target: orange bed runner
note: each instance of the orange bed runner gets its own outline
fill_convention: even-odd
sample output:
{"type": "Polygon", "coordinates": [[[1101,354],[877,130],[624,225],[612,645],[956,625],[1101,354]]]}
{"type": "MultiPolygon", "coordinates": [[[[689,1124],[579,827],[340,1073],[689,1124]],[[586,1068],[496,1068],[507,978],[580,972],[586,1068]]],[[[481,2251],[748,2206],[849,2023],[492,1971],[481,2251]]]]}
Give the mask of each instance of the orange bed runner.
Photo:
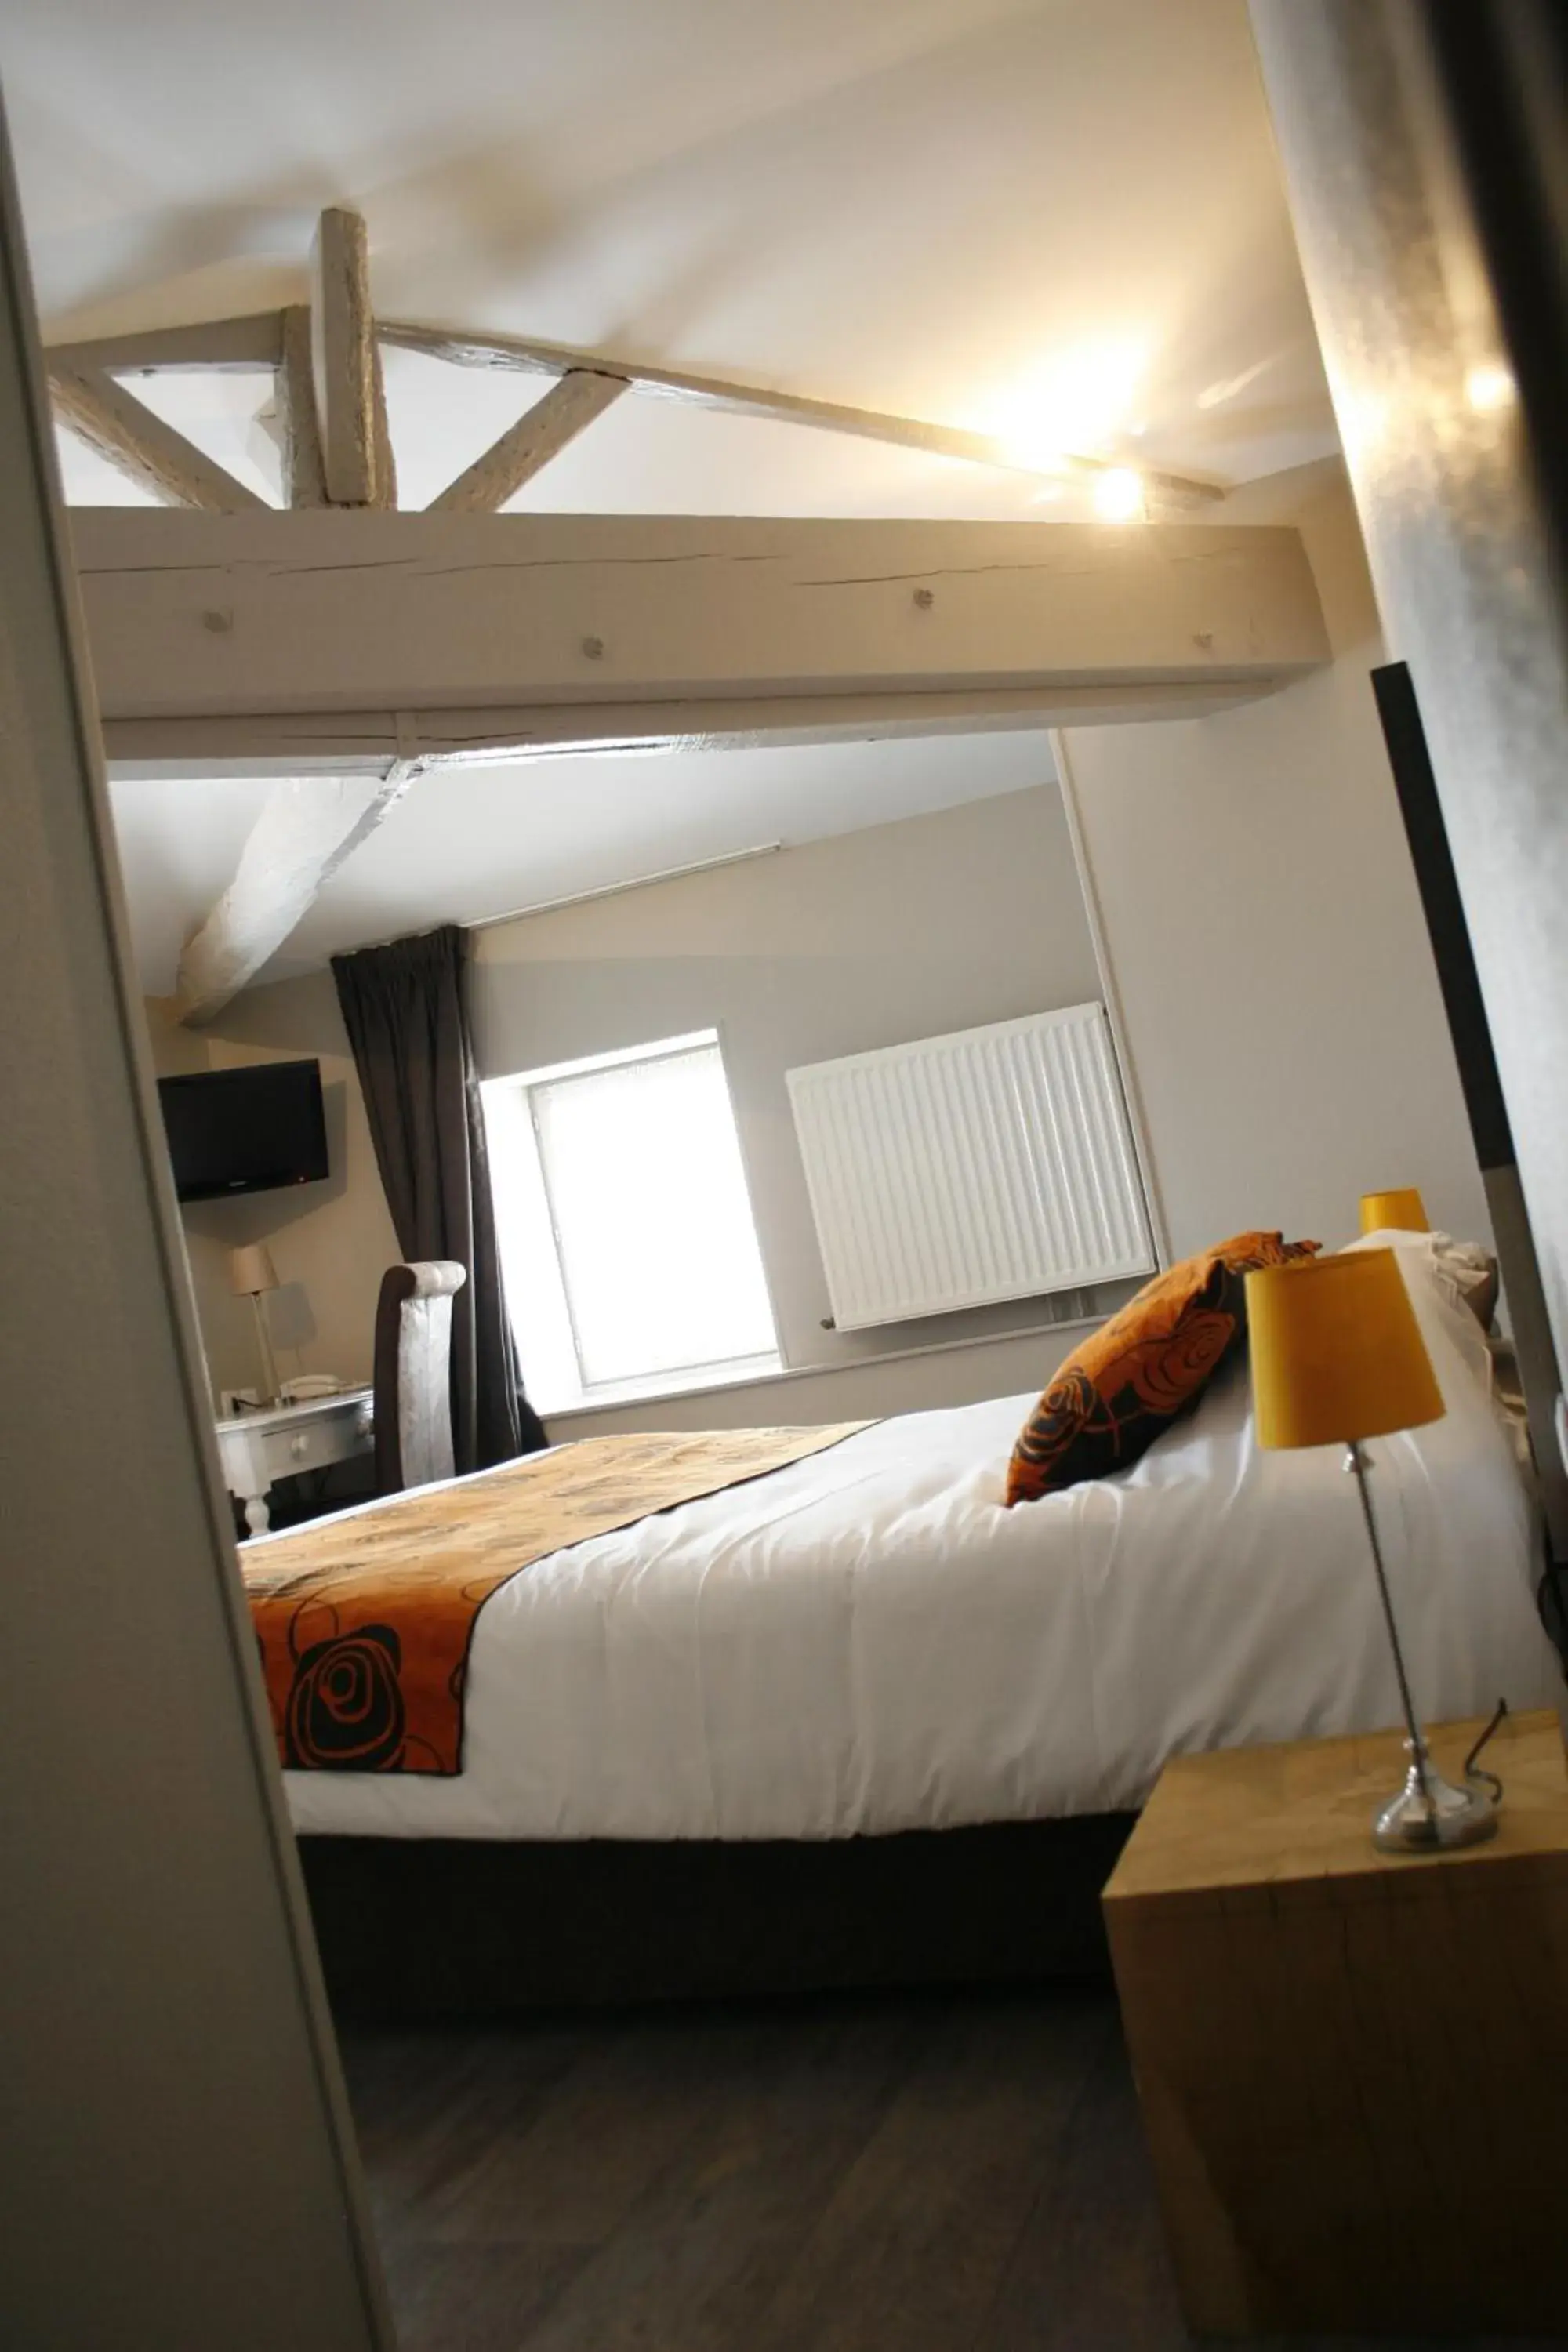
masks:
{"type": "Polygon", "coordinates": [[[642,1433],[593,1438],[526,1458],[457,1485],[413,1490],[365,1512],[242,1548],[240,1558],[281,1760],[286,1769],[456,1775],[461,1769],[464,1686],[475,1619],[497,1587],[552,1552],[769,1473],[838,1444],[870,1424],[859,1422],[819,1427],[687,1433],[642,1433]]]}

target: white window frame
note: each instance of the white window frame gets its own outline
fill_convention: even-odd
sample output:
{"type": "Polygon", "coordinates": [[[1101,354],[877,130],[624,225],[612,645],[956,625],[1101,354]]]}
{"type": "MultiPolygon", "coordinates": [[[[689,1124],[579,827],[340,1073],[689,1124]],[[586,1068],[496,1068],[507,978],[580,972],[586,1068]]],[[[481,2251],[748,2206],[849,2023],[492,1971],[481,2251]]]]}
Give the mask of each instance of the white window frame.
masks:
{"type": "MultiPolygon", "coordinates": [[[[732,1113],[733,1102],[721,1034],[717,1029],[705,1029],[533,1068],[481,1083],[498,1239],[507,1294],[529,1396],[542,1416],[773,1377],[785,1369],[777,1341],[778,1320],[765,1259],[757,1244],[774,1339],[773,1349],[751,1355],[666,1368],[634,1378],[602,1382],[585,1380],[537,1122],[536,1092],[547,1086],[622,1066],[652,1065],[702,1050],[717,1050],[732,1113]]],[[[756,1223],[742,1146],[742,1174],[753,1235],[756,1223]]]]}

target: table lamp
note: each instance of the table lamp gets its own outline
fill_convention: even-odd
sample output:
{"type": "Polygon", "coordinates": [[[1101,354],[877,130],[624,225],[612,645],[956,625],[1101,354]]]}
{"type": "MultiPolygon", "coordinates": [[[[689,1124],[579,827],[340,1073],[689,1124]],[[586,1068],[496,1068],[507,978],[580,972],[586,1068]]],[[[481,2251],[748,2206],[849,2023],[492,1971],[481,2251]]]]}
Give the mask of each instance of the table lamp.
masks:
{"type": "Polygon", "coordinates": [[[1360,1203],[1360,1229],[1363,1235],[1384,1230],[1431,1231],[1431,1225],[1419,1191],[1412,1186],[1363,1195],[1360,1203]]]}
{"type": "Polygon", "coordinates": [[[276,1370],[263,1304],[263,1295],[279,1287],[277,1274],[266,1244],[254,1244],[235,1248],[230,1255],[230,1287],[236,1295],[249,1295],[252,1302],[263,1374],[263,1403],[270,1405],[278,1398],[276,1370]]]}
{"type": "Polygon", "coordinates": [[[1492,1794],[1477,1780],[1457,1788],[1436,1769],[1419,1726],[1405,1664],[1368,1483],[1364,1440],[1432,1423],[1446,1410],[1395,1255],[1386,1247],[1310,1260],[1247,1274],[1247,1300],[1258,1444],[1268,1449],[1289,1449],[1339,1444],[1346,1446],[1346,1468],[1355,1475],[1406,1727],[1409,1766],[1404,1788],[1374,1817],[1373,1843],[1385,1853],[1426,1852],[1479,1842],[1496,1832],[1492,1794]]]}

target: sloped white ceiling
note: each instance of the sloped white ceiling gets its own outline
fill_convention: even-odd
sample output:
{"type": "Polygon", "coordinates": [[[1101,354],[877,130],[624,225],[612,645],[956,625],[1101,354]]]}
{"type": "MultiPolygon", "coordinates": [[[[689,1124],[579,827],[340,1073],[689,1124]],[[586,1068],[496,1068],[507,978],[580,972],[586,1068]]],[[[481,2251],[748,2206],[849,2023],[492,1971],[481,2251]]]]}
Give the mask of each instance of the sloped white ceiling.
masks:
{"type": "MultiPolygon", "coordinates": [[[[7,12],[6,85],[40,303],[58,331],[86,333],[264,307],[300,296],[313,217],[328,201],[357,204],[369,220],[376,303],[386,313],[499,327],[963,425],[1030,432],[1063,415],[1089,441],[1133,429],[1152,460],[1243,479],[1322,454],[1332,433],[1241,0],[402,0],[327,8],[315,0],[56,0],[7,12]]],[[[818,436],[729,436],[717,422],[625,403],[535,494],[688,509],[711,502],[710,464],[744,510],[767,499],[773,469],[826,461],[818,436]],[[646,447],[633,420],[659,422],[646,447]]],[[[433,484],[461,460],[419,445],[442,436],[441,403],[405,387],[405,464],[433,484]]],[[[867,445],[828,469],[846,485],[886,461],[867,445]]],[[[523,385],[487,387],[501,411],[521,405],[523,385]]]]}
{"type": "MultiPolygon", "coordinates": [[[[325,7],[319,0],[13,0],[5,32],[6,89],[39,299],[54,337],[174,322],[300,299],[318,208],[345,201],[367,215],[376,305],[384,314],[500,329],[1012,436],[1026,448],[1064,442],[1241,482],[1331,449],[1331,417],[1287,218],[1242,0],[409,0],[325,7]]],[[[451,914],[468,918],[779,835],[799,839],[1036,779],[1044,748],[1013,740],[616,762],[558,762],[426,784],[340,873],[278,967],[451,914]]],[[[631,397],[619,403],[515,501],[564,510],[1036,516],[1062,504],[1030,478],[792,427],[631,397]]],[[[149,985],[167,987],[178,942],[226,881],[258,787],[184,782],[116,791],[130,893],[149,985]]],[[[423,504],[544,387],[388,352],[388,392],[403,504],[423,504]]],[[[261,422],[267,378],[167,378],[138,388],[257,488],[276,496],[276,457],[261,422]]],[[[69,496],[87,501],[138,495],[62,436],[69,496]]]]}
{"type": "MultiPolygon", "coordinates": [[[[302,923],[259,978],[279,979],[322,965],[331,953],[446,921],[475,922],[571,894],[637,880],[668,868],[773,843],[800,844],[1047,782],[1054,773],[1046,736],[1023,732],[920,740],[647,756],[551,759],[520,766],[443,769],[417,781],[376,832],[334,875],[302,923]]],[[[230,878],[241,845],[268,786],[247,780],[115,781],[111,794],[142,986],[152,994],[172,991],[181,947],[230,878]]]]}

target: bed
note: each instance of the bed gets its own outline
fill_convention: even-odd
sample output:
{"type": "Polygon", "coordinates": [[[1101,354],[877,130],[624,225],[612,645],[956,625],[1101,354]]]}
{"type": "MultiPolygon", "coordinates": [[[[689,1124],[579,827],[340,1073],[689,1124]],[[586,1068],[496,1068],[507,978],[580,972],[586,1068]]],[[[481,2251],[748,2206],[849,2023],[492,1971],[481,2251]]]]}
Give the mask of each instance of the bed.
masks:
{"type": "MultiPolygon", "coordinates": [[[[553,1553],[493,1591],[473,1626],[460,1773],[285,1772],[330,1980],[355,2008],[485,2007],[510,2001],[1083,1968],[1099,1960],[1098,1887],[1164,1761],[1176,1752],[1375,1727],[1397,1719],[1397,1696],[1354,1502],[1335,1450],[1264,1454],[1252,1444],[1247,1367],[1235,1362],[1133,1470],[1006,1511],[1000,1504],[1008,1450],[1032,1400],[1019,1396],[879,1423],[773,1473],[553,1553]]],[[[1489,1360],[1478,1325],[1446,1290],[1424,1236],[1398,1247],[1448,1412],[1442,1422],[1377,1444],[1374,1492],[1418,1705],[1428,1719],[1559,1702],[1563,1676],[1536,1610],[1540,1532],[1514,1444],[1489,1396],[1489,1360]]],[[[340,1519],[399,1510],[397,1497],[340,1519]]]]}

